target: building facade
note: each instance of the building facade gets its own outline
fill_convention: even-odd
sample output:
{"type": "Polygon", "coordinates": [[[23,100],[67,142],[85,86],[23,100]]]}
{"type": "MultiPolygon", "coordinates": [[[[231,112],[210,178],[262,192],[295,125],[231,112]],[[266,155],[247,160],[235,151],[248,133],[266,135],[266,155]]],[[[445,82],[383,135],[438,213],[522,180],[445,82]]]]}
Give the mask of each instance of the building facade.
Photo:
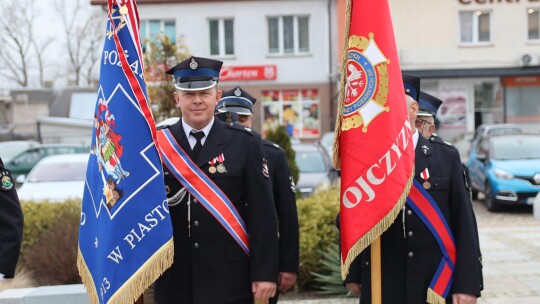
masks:
{"type": "Polygon", "coordinates": [[[540,123],[540,0],[456,0],[440,1],[418,0],[412,1],[390,0],[390,5],[402,71],[422,77],[422,89],[442,99],[443,103],[438,113],[438,117],[441,121],[441,133],[448,134],[449,139],[461,133],[473,131],[478,124],[505,123],[531,124],[540,123]]]}
{"type": "MultiPolygon", "coordinates": [[[[174,41],[181,37],[193,56],[214,58],[224,62],[220,78],[220,88],[225,90],[240,86],[259,100],[255,105],[254,128],[264,134],[268,130],[278,125],[285,125],[291,136],[302,140],[311,141],[319,139],[322,133],[334,129],[336,97],[336,47],[329,42],[335,38],[335,0],[287,0],[275,1],[271,0],[237,1],[160,1],[138,0],[138,7],[141,24],[141,38],[152,38],[153,34],[165,33],[174,41]]],[[[93,1],[94,5],[104,1],[93,1]]]]}

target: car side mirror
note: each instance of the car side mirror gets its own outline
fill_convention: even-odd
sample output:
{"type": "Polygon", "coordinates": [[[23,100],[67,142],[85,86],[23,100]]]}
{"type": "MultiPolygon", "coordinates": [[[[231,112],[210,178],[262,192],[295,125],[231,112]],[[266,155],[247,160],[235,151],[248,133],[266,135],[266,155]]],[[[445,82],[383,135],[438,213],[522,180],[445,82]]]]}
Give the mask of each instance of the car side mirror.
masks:
{"type": "Polygon", "coordinates": [[[485,153],[480,153],[476,155],[476,159],[483,162],[484,161],[488,158],[487,157],[485,153]]]}
{"type": "Polygon", "coordinates": [[[21,184],[24,183],[25,179],[26,179],[26,175],[22,174],[18,176],[17,176],[15,180],[15,181],[17,184],[21,184]]]}

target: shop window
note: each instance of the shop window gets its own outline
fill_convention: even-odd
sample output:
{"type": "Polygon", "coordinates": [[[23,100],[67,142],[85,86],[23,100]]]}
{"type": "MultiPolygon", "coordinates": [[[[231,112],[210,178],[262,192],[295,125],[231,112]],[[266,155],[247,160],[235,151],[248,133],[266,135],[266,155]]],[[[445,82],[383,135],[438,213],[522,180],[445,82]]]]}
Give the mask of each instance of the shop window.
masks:
{"type": "Polygon", "coordinates": [[[464,44],[482,44],[491,42],[491,23],[490,12],[486,11],[460,11],[460,42],[464,44]]]}
{"type": "Polygon", "coordinates": [[[268,27],[268,53],[274,55],[296,55],[309,53],[309,16],[281,16],[277,17],[267,17],[268,27]]]}
{"type": "Polygon", "coordinates": [[[141,39],[143,40],[143,52],[146,52],[148,45],[144,41],[146,39],[155,40],[159,35],[164,34],[169,37],[172,44],[176,43],[176,29],[174,20],[141,20],[140,25],[140,31],[141,39]]]}
{"type": "Polygon", "coordinates": [[[528,39],[531,40],[540,40],[540,10],[531,8],[529,9],[528,10],[528,39]]]}
{"type": "Polygon", "coordinates": [[[270,130],[274,129],[280,125],[285,125],[289,136],[296,138],[314,138],[320,136],[320,106],[319,93],[317,89],[302,89],[298,90],[275,90],[263,91],[263,103],[262,101],[263,113],[262,129],[264,136],[270,130]]]}
{"type": "Polygon", "coordinates": [[[233,26],[234,24],[233,19],[225,19],[215,19],[209,20],[210,48],[210,54],[214,56],[227,56],[234,55],[234,35],[233,26]]]}

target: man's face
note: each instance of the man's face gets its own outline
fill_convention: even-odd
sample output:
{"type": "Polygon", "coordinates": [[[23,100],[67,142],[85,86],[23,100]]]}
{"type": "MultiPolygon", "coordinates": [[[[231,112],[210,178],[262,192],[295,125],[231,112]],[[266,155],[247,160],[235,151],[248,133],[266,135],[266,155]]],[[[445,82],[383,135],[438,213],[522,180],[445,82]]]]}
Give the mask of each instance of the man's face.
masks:
{"type": "Polygon", "coordinates": [[[424,138],[429,139],[433,133],[435,128],[433,121],[432,123],[433,118],[432,118],[417,116],[415,123],[416,128],[418,129],[420,133],[424,138]]]}
{"type": "MultiPolygon", "coordinates": [[[[418,112],[418,103],[410,96],[406,94],[405,95],[405,96],[407,103],[408,108],[409,120],[410,123],[412,128],[416,127],[415,126],[415,122],[418,112]]],[[[414,130],[413,128],[413,132],[414,134],[414,130]]]]}
{"type": "Polygon", "coordinates": [[[216,86],[205,90],[189,91],[177,90],[174,94],[176,103],[181,109],[183,118],[186,123],[193,128],[199,130],[205,127],[211,120],[214,114],[214,110],[218,101],[221,97],[222,93],[216,86]]]}

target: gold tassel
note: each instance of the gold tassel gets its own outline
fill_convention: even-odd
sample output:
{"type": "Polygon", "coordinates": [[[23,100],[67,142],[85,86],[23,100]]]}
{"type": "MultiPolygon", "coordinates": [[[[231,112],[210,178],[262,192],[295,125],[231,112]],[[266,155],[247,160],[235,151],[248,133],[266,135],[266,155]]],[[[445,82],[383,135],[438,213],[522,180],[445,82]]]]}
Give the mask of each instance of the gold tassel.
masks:
{"type": "MultiPolygon", "coordinates": [[[[155,280],[166,270],[173,264],[174,248],[172,237],[168,242],[164,244],[161,248],[142,265],[129,280],[124,283],[109,300],[108,303],[124,303],[129,304],[134,303],[155,280]]],[[[99,303],[99,297],[89,270],[83,258],[79,248],[77,264],[82,281],[85,286],[91,303],[99,303]]]]}
{"type": "Polygon", "coordinates": [[[432,304],[446,304],[446,300],[430,288],[428,288],[427,293],[427,300],[426,298],[427,303],[432,304]]]}
{"type": "Polygon", "coordinates": [[[254,304],[268,304],[269,302],[269,300],[260,300],[254,299],[254,304]]]}
{"type": "Polygon", "coordinates": [[[344,97],[345,93],[346,75],[346,67],[348,47],[349,43],[348,43],[350,32],[350,22],[352,11],[352,0],[347,0],[346,11],[346,23],[344,35],[341,72],[340,88],[336,121],[334,138],[333,151],[333,162],[336,169],[341,169],[341,157],[339,153],[339,139],[341,132],[341,122],[343,114],[344,97]]]}
{"type": "Polygon", "coordinates": [[[342,263],[341,267],[342,279],[345,280],[348,273],[351,264],[358,255],[378,237],[385,231],[386,231],[393,222],[399,213],[406,201],[406,199],[410,191],[411,186],[413,182],[414,174],[414,165],[412,172],[406,184],[405,191],[404,191],[396,204],[389,213],[352,246],[347,255],[346,259],[342,263]]]}

